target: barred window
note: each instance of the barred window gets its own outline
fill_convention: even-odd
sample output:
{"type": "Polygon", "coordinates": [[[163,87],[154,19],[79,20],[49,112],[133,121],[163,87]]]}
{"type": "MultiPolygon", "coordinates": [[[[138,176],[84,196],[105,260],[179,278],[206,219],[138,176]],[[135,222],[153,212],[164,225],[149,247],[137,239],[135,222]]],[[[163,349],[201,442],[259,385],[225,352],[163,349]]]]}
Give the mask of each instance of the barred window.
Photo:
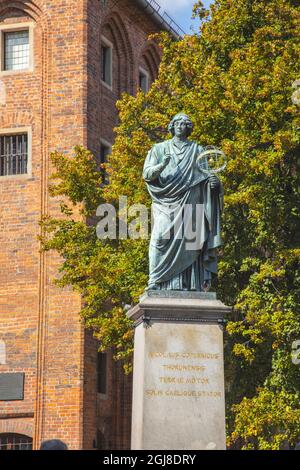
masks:
{"type": "Polygon", "coordinates": [[[28,163],[28,134],[17,134],[15,135],[0,135],[0,176],[5,176],[25,174],[27,173],[28,163]]]}
{"type": "Polygon", "coordinates": [[[0,434],[0,451],[3,450],[32,450],[32,439],[31,437],[19,434],[10,433],[6,433],[4,434],[0,434]]]}
{"type": "Polygon", "coordinates": [[[4,71],[15,70],[21,70],[28,69],[30,64],[29,37],[29,30],[24,30],[22,31],[4,32],[4,71]]]}

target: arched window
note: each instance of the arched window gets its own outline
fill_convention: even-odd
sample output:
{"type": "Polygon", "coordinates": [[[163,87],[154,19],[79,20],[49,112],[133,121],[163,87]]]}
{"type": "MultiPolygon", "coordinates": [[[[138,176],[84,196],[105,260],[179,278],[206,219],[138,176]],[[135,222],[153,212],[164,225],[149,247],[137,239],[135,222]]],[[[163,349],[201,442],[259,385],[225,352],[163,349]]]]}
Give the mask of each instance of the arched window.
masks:
{"type": "Polygon", "coordinates": [[[101,78],[102,84],[106,85],[113,92],[114,98],[119,97],[124,92],[133,92],[132,82],[133,70],[133,54],[129,35],[127,31],[126,27],[121,18],[118,14],[114,13],[113,15],[105,19],[105,20],[101,27],[101,78]]]}
{"type": "Polygon", "coordinates": [[[0,450],[32,450],[32,438],[28,436],[20,434],[10,433],[3,433],[5,434],[0,434],[0,450]]]}
{"type": "Polygon", "coordinates": [[[145,92],[147,92],[155,79],[157,78],[160,61],[160,57],[157,48],[154,44],[147,44],[140,57],[139,64],[139,68],[138,73],[139,71],[138,82],[138,88],[145,92]]]}

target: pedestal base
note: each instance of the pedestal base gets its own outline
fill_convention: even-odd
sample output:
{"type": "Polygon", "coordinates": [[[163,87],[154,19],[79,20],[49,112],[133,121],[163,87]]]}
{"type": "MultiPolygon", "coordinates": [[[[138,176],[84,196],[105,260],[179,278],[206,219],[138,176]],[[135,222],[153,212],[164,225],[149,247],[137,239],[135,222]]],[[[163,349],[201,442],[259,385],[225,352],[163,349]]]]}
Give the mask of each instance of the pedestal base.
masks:
{"type": "Polygon", "coordinates": [[[213,293],[166,291],[150,291],[141,298],[139,304],[128,312],[128,316],[136,321],[134,359],[132,438],[132,449],[163,450],[216,450],[225,449],[225,411],[223,349],[223,315],[231,309],[220,302],[213,293]]]}

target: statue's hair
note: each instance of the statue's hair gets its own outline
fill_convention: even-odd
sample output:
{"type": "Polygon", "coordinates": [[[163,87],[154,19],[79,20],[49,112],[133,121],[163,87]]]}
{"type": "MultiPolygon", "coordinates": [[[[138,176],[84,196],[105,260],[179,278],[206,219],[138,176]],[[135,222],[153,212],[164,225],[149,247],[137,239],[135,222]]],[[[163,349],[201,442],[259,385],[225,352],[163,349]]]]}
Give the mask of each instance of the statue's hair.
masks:
{"type": "Polygon", "coordinates": [[[183,113],[179,113],[175,115],[171,121],[168,126],[168,130],[174,137],[175,132],[174,131],[174,126],[175,122],[179,120],[183,120],[186,121],[188,130],[187,135],[188,136],[192,133],[194,125],[193,124],[189,117],[185,114],[183,113]]]}

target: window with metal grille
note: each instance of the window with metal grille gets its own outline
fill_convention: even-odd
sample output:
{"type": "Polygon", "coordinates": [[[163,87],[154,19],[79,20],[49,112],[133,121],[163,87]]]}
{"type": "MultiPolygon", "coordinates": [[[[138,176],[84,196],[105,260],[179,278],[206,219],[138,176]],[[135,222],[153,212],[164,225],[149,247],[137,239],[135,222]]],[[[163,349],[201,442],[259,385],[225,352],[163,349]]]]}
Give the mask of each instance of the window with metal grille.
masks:
{"type": "Polygon", "coordinates": [[[24,30],[22,31],[4,32],[4,71],[15,70],[21,70],[28,69],[30,64],[29,30],[24,30]]]}
{"type": "Polygon", "coordinates": [[[3,434],[0,434],[0,450],[32,450],[32,438],[28,436],[19,434],[7,433],[3,434]]]}
{"type": "Polygon", "coordinates": [[[17,134],[15,135],[0,135],[0,176],[5,176],[25,174],[27,173],[28,163],[28,134],[17,134]]]}

